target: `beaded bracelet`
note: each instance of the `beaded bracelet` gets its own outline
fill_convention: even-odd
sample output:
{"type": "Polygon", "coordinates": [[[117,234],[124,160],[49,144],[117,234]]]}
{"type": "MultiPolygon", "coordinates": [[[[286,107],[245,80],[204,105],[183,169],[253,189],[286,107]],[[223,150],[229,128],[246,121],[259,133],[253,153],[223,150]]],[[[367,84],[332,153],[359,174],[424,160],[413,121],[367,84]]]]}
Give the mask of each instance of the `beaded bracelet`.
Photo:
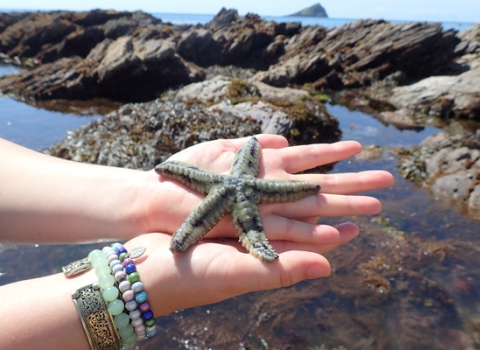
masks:
{"type": "Polygon", "coordinates": [[[153,313],[147,300],[148,296],[144,289],[135,265],[132,258],[130,258],[127,249],[119,243],[112,244],[112,250],[114,250],[119,257],[123,267],[123,273],[119,272],[118,273],[124,280],[119,283],[119,288],[122,293],[122,297],[125,302],[125,306],[130,313],[131,322],[137,336],[137,341],[155,336],[157,332],[155,320],[153,313]]]}
{"type": "Polygon", "coordinates": [[[125,305],[123,300],[119,296],[119,288],[117,288],[116,281],[114,277],[115,273],[123,269],[117,255],[112,251],[107,250],[108,246],[102,250],[104,251],[95,250],[90,253],[89,257],[96,274],[99,279],[99,283],[104,300],[108,303],[108,310],[114,318],[114,323],[118,330],[123,346],[127,349],[132,348],[136,342],[136,337],[131,324],[130,324],[128,315],[124,311],[125,305]]]}
{"type": "MultiPolygon", "coordinates": [[[[130,320],[139,319],[143,327],[143,320],[140,316],[147,318],[149,314],[155,325],[152,312],[145,314],[136,308],[132,309],[132,302],[129,307],[119,296],[120,292],[130,288],[130,281],[124,279],[128,277],[119,259],[124,260],[128,257],[133,259],[142,255],[146,249],[142,247],[133,248],[131,253],[121,252],[121,257],[110,247],[105,247],[104,251],[94,250],[85,258],[71,263],[62,267],[64,273],[68,278],[93,267],[98,278],[98,282],[77,290],[72,295],[90,346],[93,350],[102,349],[129,349],[133,348],[137,340],[152,336],[156,333],[156,328],[147,332],[141,337],[136,334],[130,320]],[[103,308],[77,302],[79,292],[88,287],[96,291],[96,295],[101,295],[103,308]],[[98,319],[105,319],[108,314],[113,330],[108,331],[111,335],[102,342],[95,330],[99,332],[106,331],[104,325],[96,325],[94,321],[98,319]],[[82,311],[82,305],[86,310],[90,308],[96,313],[92,316],[93,321],[86,320],[82,311]],[[124,312],[125,308],[134,310],[128,314],[124,312]],[[124,282],[128,282],[128,288],[124,282]],[[87,322],[91,326],[86,326],[87,322]],[[115,341],[111,340],[112,336],[115,341]]],[[[143,291],[143,284],[138,281],[139,285],[135,286],[136,293],[143,291]]]]}

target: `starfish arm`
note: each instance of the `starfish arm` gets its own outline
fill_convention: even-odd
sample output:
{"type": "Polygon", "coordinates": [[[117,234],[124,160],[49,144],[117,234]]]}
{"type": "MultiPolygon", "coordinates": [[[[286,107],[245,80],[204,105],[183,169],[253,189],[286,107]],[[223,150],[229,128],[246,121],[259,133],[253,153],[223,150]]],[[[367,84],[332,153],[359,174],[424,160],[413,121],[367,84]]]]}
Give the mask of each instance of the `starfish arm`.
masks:
{"type": "Polygon", "coordinates": [[[157,165],[154,170],[160,175],[166,176],[175,180],[195,191],[204,194],[209,193],[210,189],[224,181],[224,176],[219,174],[212,173],[190,164],[178,161],[167,161],[157,165]]]}
{"type": "Polygon", "coordinates": [[[258,203],[266,204],[271,203],[283,203],[296,201],[312,195],[316,195],[320,190],[320,185],[308,182],[299,182],[284,180],[265,180],[255,179],[248,182],[258,199],[258,203]]]}
{"type": "Polygon", "coordinates": [[[252,255],[263,261],[270,263],[276,261],[279,257],[273,248],[269,243],[264,231],[258,206],[252,201],[247,199],[247,197],[242,193],[238,193],[236,199],[236,203],[234,203],[231,214],[232,218],[232,222],[242,244],[252,255]]]}
{"type": "Polygon", "coordinates": [[[188,217],[179,229],[174,234],[172,237],[170,251],[179,253],[185,251],[199,240],[219,222],[230,209],[232,206],[234,196],[230,192],[221,186],[220,187],[212,189],[208,195],[188,217]]]}
{"type": "Polygon", "coordinates": [[[235,156],[230,172],[231,175],[249,175],[253,177],[257,176],[260,158],[261,152],[261,148],[260,144],[256,138],[252,137],[247,143],[239,149],[235,156]]]}

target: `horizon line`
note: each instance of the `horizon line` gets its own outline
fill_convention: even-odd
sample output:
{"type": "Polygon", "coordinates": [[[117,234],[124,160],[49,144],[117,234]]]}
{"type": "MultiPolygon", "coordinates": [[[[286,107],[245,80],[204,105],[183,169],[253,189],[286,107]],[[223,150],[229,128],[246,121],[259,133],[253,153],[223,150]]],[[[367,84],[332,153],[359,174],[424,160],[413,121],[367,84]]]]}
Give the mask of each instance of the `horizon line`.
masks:
{"type": "MultiPolygon", "coordinates": [[[[378,20],[400,22],[419,22],[442,23],[456,23],[475,24],[480,22],[463,21],[455,20],[414,20],[379,18],[348,18],[328,17],[306,16],[278,15],[263,15],[253,12],[248,12],[244,14],[239,14],[239,16],[244,16],[247,14],[252,13],[262,17],[266,17],[283,18],[287,17],[296,18],[327,19],[334,20],[346,20],[350,21],[355,20],[378,20]]],[[[140,11],[151,14],[193,15],[214,16],[217,14],[176,12],[153,12],[140,9],[134,10],[116,10],[112,8],[106,9],[98,8],[94,8],[87,10],[79,10],[57,9],[30,9],[8,8],[0,8],[0,12],[52,12],[57,11],[80,12],[86,12],[94,10],[113,10],[119,12],[133,12],[140,11]]]]}

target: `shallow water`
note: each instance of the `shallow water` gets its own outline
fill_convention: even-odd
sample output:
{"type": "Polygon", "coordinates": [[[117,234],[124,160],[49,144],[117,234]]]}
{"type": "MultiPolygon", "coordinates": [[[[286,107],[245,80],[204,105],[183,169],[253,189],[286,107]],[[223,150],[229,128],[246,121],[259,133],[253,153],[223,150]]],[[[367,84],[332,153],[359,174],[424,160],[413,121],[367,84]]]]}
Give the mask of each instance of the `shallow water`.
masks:
{"type": "MultiPolygon", "coordinates": [[[[407,147],[418,145],[425,137],[439,131],[431,126],[421,131],[398,130],[390,126],[385,126],[368,114],[350,111],[343,106],[328,106],[330,112],[339,118],[344,140],[353,139],[365,145],[380,145],[374,157],[358,157],[335,164],[333,172],[354,172],[373,169],[386,169],[394,174],[396,182],[393,188],[369,193],[383,201],[383,216],[357,218],[353,217],[321,219],[323,223],[334,224],[349,220],[359,224],[362,233],[358,239],[328,255],[333,267],[333,275],[326,279],[304,282],[294,286],[274,291],[253,293],[213,305],[178,312],[158,319],[159,335],[141,345],[140,349],[312,349],[318,350],[349,349],[480,349],[480,270],[478,263],[480,248],[479,224],[465,207],[452,204],[401,178],[396,170],[396,158],[390,151],[391,147],[407,147]]],[[[63,137],[66,131],[89,121],[85,118],[38,109],[4,97],[0,102],[0,136],[38,150],[53,144],[63,137]],[[72,125],[63,122],[70,118],[72,125]]],[[[0,284],[56,273],[67,263],[86,256],[91,249],[102,244],[79,246],[0,246],[0,284]]]]}
{"type": "MultiPolygon", "coordinates": [[[[40,150],[60,141],[67,135],[68,131],[74,130],[91,121],[101,116],[97,114],[87,116],[79,114],[67,113],[63,113],[32,106],[9,97],[0,94],[0,137],[35,150],[40,150]]],[[[16,67],[0,63],[0,76],[9,74],[13,74],[21,70],[16,67]]]]}

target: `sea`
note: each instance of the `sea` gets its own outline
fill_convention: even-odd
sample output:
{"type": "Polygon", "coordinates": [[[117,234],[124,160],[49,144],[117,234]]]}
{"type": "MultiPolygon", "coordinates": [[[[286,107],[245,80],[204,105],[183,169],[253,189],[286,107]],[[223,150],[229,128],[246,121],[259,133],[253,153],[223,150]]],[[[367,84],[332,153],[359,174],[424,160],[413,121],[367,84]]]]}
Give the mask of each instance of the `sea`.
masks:
{"type": "MultiPolygon", "coordinates": [[[[308,26],[319,25],[328,28],[338,27],[348,23],[354,22],[358,19],[330,18],[304,17],[289,16],[261,16],[264,20],[273,21],[278,23],[287,22],[299,22],[304,26],[308,26]]],[[[180,25],[185,24],[206,24],[216,15],[212,14],[191,14],[169,13],[151,13],[154,17],[161,19],[162,21],[180,25]]],[[[464,22],[450,22],[441,22],[444,30],[453,29],[458,31],[462,31],[473,26],[476,23],[464,22]]],[[[389,22],[396,23],[407,23],[407,20],[388,20],[389,22]]]]}

